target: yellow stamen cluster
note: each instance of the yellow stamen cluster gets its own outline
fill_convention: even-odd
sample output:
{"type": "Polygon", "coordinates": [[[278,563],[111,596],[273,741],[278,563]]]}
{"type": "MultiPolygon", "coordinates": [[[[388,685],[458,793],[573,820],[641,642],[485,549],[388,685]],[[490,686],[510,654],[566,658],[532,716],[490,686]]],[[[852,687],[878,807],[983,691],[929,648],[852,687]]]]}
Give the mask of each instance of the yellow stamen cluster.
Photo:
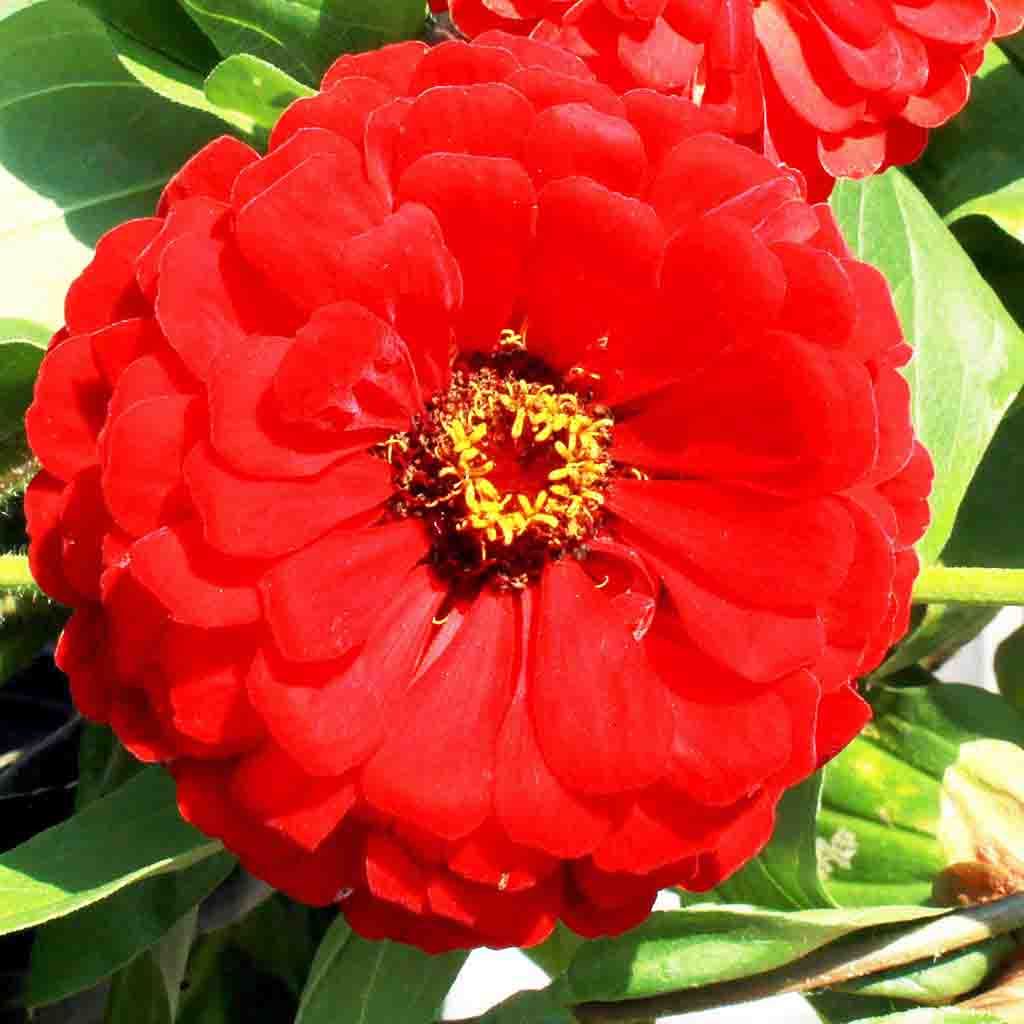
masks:
{"type": "Polygon", "coordinates": [[[584,539],[593,529],[597,512],[604,503],[603,486],[611,465],[607,452],[612,420],[589,413],[579,396],[569,392],[557,393],[553,386],[515,378],[495,379],[491,374],[469,381],[454,409],[441,420],[445,465],[439,476],[455,478],[451,496],[459,496],[466,510],[455,529],[476,531],[482,545],[499,543],[509,546],[529,532],[559,545],[584,539]],[[545,485],[532,493],[504,492],[492,480],[497,457],[535,456],[538,445],[548,448],[556,465],[547,472],[545,485]]]}

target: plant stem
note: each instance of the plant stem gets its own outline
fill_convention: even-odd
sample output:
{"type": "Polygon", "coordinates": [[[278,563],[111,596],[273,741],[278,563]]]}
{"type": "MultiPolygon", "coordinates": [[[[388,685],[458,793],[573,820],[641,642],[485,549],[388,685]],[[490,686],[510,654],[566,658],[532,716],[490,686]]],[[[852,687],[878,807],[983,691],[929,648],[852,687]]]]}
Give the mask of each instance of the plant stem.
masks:
{"type": "Polygon", "coordinates": [[[916,603],[941,604],[998,605],[1024,605],[1024,570],[981,568],[956,568],[940,566],[930,566],[923,570],[914,585],[913,598],[916,603]]]}
{"type": "Polygon", "coordinates": [[[659,1017],[717,1008],[781,994],[811,992],[923,960],[931,960],[942,955],[1024,927],[1024,894],[1018,894],[1002,900],[952,913],[900,934],[876,934],[827,948],[780,969],[749,978],[651,998],[611,1003],[586,1003],[571,1007],[581,1024],[616,1024],[646,1017],[659,1017]]]}
{"type": "Polygon", "coordinates": [[[0,555],[0,589],[8,589],[24,587],[34,587],[35,583],[29,570],[27,556],[11,554],[0,555]]]}

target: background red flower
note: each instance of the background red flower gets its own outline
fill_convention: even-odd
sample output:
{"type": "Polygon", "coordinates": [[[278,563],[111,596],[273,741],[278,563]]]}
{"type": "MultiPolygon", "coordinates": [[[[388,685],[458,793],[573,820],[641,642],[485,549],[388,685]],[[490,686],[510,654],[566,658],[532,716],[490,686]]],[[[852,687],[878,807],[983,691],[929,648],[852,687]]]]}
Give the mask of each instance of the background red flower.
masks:
{"type": "Polygon", "coordinates": [[[566,46],[618,90],[644,87],[691,96],[699,94],[705,104],[723,107],[734,135],[765,140],[768,150],[807,175],[812,197],[825,197],[835,177],[861,177],[917,159],[927,142],[928,131],[954,116],[967,101],[971,76],[981,64],[984,46],[993,38],[1018,31],[1024,23],[1024,4],[1017,0],[924,0],[908,4],[885,0],[576,0],[451,0],[451,13],[458,26],[471,37],[495,27],[566,46]]]}
{"type": "Polygon", "coordinates": [[[356,929],[437,949],[540,942],[560,918],[585,936],[619,931],[642,919],[663,884],[708,889],[757,853],[770,836],[778,797],[852,739],[868,716],[850,681],[873,668],[904,627],[932,469],[910,428],[908,388],[896,369],[909,357],[882,275],[851,258],[826,207],[807,205],[797,178],[709,130],[715,119],[683,99],[642,90],[618,97],[570,53],[524,38],[492,33],[476,44],[407,44],[337,61],[317,95],[293,104],[275,128],[266,157],[227,137],[199,152],[169,184],[155,217],[116,227],[67,296],[66,324],[45,356],[27,426],[43,469],[26,495],[33,573],[50,595],[76,609],[58,650],[81,710],[111,725],[139,758],[170,763],[184,816],[237,852],[249,869],[302,901],[338,902],[356,929]]]}

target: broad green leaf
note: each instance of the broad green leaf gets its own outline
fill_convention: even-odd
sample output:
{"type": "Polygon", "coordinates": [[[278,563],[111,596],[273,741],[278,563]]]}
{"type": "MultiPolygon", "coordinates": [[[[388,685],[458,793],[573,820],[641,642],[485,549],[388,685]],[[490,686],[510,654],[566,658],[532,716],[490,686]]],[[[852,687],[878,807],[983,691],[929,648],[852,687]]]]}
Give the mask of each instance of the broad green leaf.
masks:
{"type": "MultiPolygon", "coordinates": [[[[933,604],[919,609],[923,614],[882,665],[871,674],[876,678],[885,678],[919,663],[929,671],[934,671],[960,649],[980,634],[999,612],[997,607],[969,605],[945,605],[933,604]]],[[[975,476],[961,510],[961,516],[970,499],[971,491],[984,469],[985,459],[975,476]]]]}
{"type": "Polygon", "coordinates": [[[871,695],[875,716],[858,738],[827,766],[819,826],[821,841],[819,853],[828,892],[841,906],[868,906],[886,902],[923,903],[931,901],[937,877],[953,864],[986,860],[996,870],[1001,855],[1008,862],[1024,855],[1024,793],[1017,779],[1024,775],[1024,718],[999,697],[971,686],[938,683],[930,686],[880,687],[871,695]]]}
{"type": "Polygon", "coordinates": [[[1017,711],[1024,713],[1024,626],[1010,635],[1000,644],[995,656],[995,671],[1000,692],[1017,711]]]}
{"type": "Polygon", "coordinates": [[[554,978],[564,973],[568,968],[576,952],[584,940],[559,922],[547,940],[538,945],[521,950],[525,955],[550,976],[554,978]]]}
{"type": "Polygon", "coordinates": [[[1004,230],[1024,241],[1020,184],[1024,176],[1024,75],[996,45],[987,48],[984,64],[973,81],[971,99],[966,109],[949,123],[933,133],[924,156],[909,172],[939,212],[949,223],[974,213],[988,216],[1004,230]]]}
{"type": "Polygon", "coordinates": [[[748,903],[773,909],[796,910],[836,906],[820,881],[817,848],[816,818],[819,811],[823,779],[819,772],[800,785],[788,791],[779,804],[775,829],[771,841],[761,854],[716,889],[716,896],[726,903],[748,903]]]}
{"type": "Polygon", "coordinates": [[[786,965],[838,939],[864,929],[934,917],[946,911],[919,907],[880,907],[849,910],[815,910],[786,913],[747,906],[709,905],[654,913],[639,927],[618,937],[587,942],[577,954],[567,976],[573,1002],[614,1001],[643,998],[751,976],[786,965]]]}
{"type": "Polygon", "coordinates": [[[343,53],[367,50],[418,35],[425,23],[425,6],[422,0],[249,0],[180,0],[182,5],[225,57],[240,53],[248,53],[266,60],[309,85],[317,84],[329,65],[343,53]]]}
{"type": "Polygon", "coordinates": [[[0,858],[0,934],[21,930],[71,913],[100,900],[137,881],[166,872],[179,871],[220,851],[220,844],[208,839],[181,819],[176,806],[173,781],[161,768],[149,767],[108,796],[87,807],[63,823],[41,833],[0,858]]]}
{"type": "Polygon", "coordinates": [[[953,533],[943,553],[943,561],[949,565],[1024,569],[1024,516],[1007,513],[1012,509],[1019,509],[1024,501],[1024,414],[1016,408],[1001,423],[985,456],[972,481],[958,513],[953,533]]]}
{"type": "Polygon", "coordinates": [[[356,936],[340,916],[326,934],[314,960],[296,1019],[296,1024],[336,1024],[340,1021],[357,1021],[361,1024],[389,1024],[400,1020],[404,1024],[429,1024],[434,1021],[441,1004],[468,955],[462,951],[432,956],[412,947],[387,941],[371,942],[356,936]]]}
{"type": "Polygon", "coordinates": [[[222,852],[179,872],[145,879],[71,915],[46,923],[38,930],[33,947],[27,1002],[31,1005],[48,1004],[89,988],[115,972],[160,941],[228,876],[235,866],[234,858],[222,852]]]}
{"type": "Polygon", "coordinates": [[[76,810],[80,811],[90,804],[114,791],[143,769],[143,765],[126,750],[109,727],[87,722],[83,728],[79,743],[78,778],[76,793],[76,810]]]}
{"type": "Polygon", "coordinates": [[[857,255],[881,269],[889,280],[908,342],[916,353],[906,371],[913,393],[912,412],[918,434],[935,461],[936,479],[931,499],[932,525],[918,546],[925,563],[935,561],[951,532],[956,514],[976,468],[1001,419],[1024,380],[1024,335],[920,192],[897,170],[861,182],[841,181],[830,200],[842,230],[857,255]]]}
{"type": "Polygon", "coordinates": [[[175,103],[216,116],[225,122],[224,130],[232,129],[252,143],[264,143],[265,137],[252,119],[231,109],[222,108],[208,98],[204,90],[204,77],[200,72],[177,63],[158,51],[107,25],[107,32],[118,59],[124,68],[142,84],[160,96],[175,103]]]}
{"type": "Polygon", "coordinates": [[[904,1000],[926,1006],[939,1006],[946,1005],[976,989],[1014,955],[1018,945],[1011,936],[999,936],[975,946],[940,958],[915,969],[901,968],[860,979],[839,987],[840,991],[862,995],[904,1000]]]}
{"type": "Polygon", "coordinates": [[[911,1004],[888,999],[849,995],[830,991],[812,994],[807,1000],[823,1024],[851,1024],[855,1021],[863,1020],[865,1013],[877,1016],[916,1008],[911,1004]]]}
{"type": "Polygon", "coordinates": [[[314,90],[302,84],[274,65],[251,55],[237,55],[225,59],[209,75],[205,84],[206,96],[212,104],[225,110],[239,112],[256,124],[270,131],[286,107],[297,99],[314,94],[314,90]]]}
{"type": "Polygon", "coordinates": [[[52,329],[63,323],[63,301],[68,285],[87,263],[97,238],[121,220],[151,214],[165,180],[195,151],[225,129],[222,121],[164,100],[137,81],[118,61],[102,22],[68,0],[44,0],[0,21],[0,208],[0,316],[27,319],[52,329]]]}
{"type": "Polygon", "coordinates": [[[541,990],[521,992],[509,998],[493,1008],[478,1019],[478,1024],[576,1024],[576,1019],[564,1004],[566,993],[561,985],[556,984],[541,990]]]}
{"type": "Polygon", "coordinates": [[[236,946],[250,957],[263,972],[277,976],[296,997],[300,995],[316,950],[310,919],[311,910],[284,897],[274,894],[232,927],[231,939],[236,946]]]}
{"type": "Polygon", "coordinates": [[[953,1009],[922,1009],[891,1015],[861,1020],[854,1024],[1005,1024],[1001,1019],[990,1014],[953,1009]]]}
{"type": "Polygon", "coordinates": [[[217,50],[175,0],[78,0],[82,5],[90,9],[104,21],[119,31],[151,49],[162,53],[175,62],[202,73],[208,70],[217,62],[217,50]]]}
{"type": "Polygon", "coordinates": [[[35,380],[45,350],[31,339],[15,338],[0,338],[0,445],[4,449],[24,437],[23,419],[32,399],[35,380]]]}
{"type": "Polygon", "coordinates": [[[142,954],[114,978],[107,1004],[104,1024],[172,1024],[176,1019],[181,986],[196,928],[196,912],[192,911],[184,916],[154,949],[142,954]]]}
{"type": "Polygon", "coordinates": [[[46,349],[52,335],[53,331],[45,326],[29,320],[14,318],[0,317],[0,340],[18,339],[33,343],[42,349],[46,349]]]}

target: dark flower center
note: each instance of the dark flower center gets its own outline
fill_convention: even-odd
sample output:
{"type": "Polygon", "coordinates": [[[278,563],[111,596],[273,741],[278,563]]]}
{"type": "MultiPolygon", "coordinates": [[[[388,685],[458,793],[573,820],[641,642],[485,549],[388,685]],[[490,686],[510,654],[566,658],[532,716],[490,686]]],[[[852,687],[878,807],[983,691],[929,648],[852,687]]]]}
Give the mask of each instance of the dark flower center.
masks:
{"type": "Polygon", "coordinates": [[[455,370],[448,388],[434,397],[410,431],[392,436],[380,448],[395,470],[398,513],[423,517],[433,533],[435,565],[446,573],[474,576],[491,575],[499,585],[524,586],[536,577],[545,562],[583,544],[594,533],[601,516],[612,465],[609,451],[613,421],[606,411],[564,385],[525,355],[519,335],[507,334],[500,354],[480,365],[455,370]]]}

